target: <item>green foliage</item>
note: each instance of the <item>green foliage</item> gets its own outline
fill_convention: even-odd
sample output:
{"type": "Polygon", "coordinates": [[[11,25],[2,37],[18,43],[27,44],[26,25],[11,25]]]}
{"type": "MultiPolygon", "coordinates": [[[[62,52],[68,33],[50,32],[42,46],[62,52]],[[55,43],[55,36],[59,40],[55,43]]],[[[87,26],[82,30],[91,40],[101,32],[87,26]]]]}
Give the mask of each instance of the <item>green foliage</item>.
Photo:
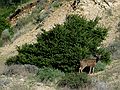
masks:
{"type": "Polygon", "coordinates": [[[3,46],[4,45],[10,42],[11,40],[9,29],[5,29],[2,33],[1,36],[3,46]]]}
{"type": "Polygon", "coordinates": [[[3,38],[0,38],[0,46],[1,48],[3,44],[2,39],[3,38]]]}
{"type": "Polygon", "coordinates": [[[14,57],[10,57],[5,63],[5,64],[10,65],[18,63],[17,62],[17,56],[12,56],[14,57]]]}
{"type": "Polygon", "coordinates": [[[105,64],[110,64],[111,60],[110,55],[111,55],[109,51],[107,49],[101,48],[98,50],[96,51],[101,54],[101,62],[103,62],[105,64]]]}
{"type": "Polygon", "coordinates": [[[1,17],[0,18],[0,37],[2,32],[2,31],[6,29],[10,29],[10,24],[9,23],[5,18],[1,17]]]}
{"type": "Polygon", "coordinates": [[[0,17],[2,17],[7,18],[10,14],[14,12],[17,6],[15,5],[13,6],[8,6],[0,7],[0,17]]]}
{"type": "Polygon", "coordinates": [[[21,3],[22,4],[23,3],[25,3],[31,0],[0,0],[1,4],[0,2],[0,6],[8,6],[21,3]]]}
{"type": "Polygon", "coordinates": [[[90,79],[88,77],[86,73],[68,73],[63,77],[62,78],[58,83],[58,86],[61,87],[65,87],[66,86],[73,89],[78,89],[78,88],[86,86],[88,84],[90,84],[90,79]]]}
{"type": "Polygon", "coordinates": [[[51,5],[52,7],[57,8],[61,6],[62,4],[59,0],[55,0],[51,5]]]}
{"type": "Polygon", "coordinates": [[[37,81],[40,82],[44,82],[45,83],[50,82],[54,82],[55,83],[59,80],[60,80],[63,75],[64,77],[64,73],[59,70],[54,69],[45,67],[46,68],[43,68],[39,69],[39,71],[36,76],[37,81]]]}
{"type": "MultiPolygon", "coordinates": [[[[97,26],[98,20],[98,18],[94,19],[96,20],[91,20],[89,21],[77,15],[70,15],[66,18],[66,22],[62,25],[56,25],[53,29],[48,32],[44,31],[46,30],[42,30],[43,32],[42,34],[37,36],[37,43],[33,44],[26,44],[21,47],[17,47],[19,48],[17,49],[19,53],[15,61],[16,63],[16,61],[23,64],[30,64],[35,65],[39,67],[52,67],[59,70],[67,72],[78,71],[79,65],[79,61],[92,55],[99,51],[97,48],[98,47],[102,44],[101,43],[105,38],[107,34],[107,29],[105,28],[99,27],[97,26]]],[[[103,48],[102,56],[102,60],[104,59],[106,62],[109,61],[109,54],[105,53],[103,48]]]]}
{"type": "Polygon", "coordinates": [[[101,62],[98,62],[96,66],[95,67],[95,72],[103,71],[105,68],[106,66],[107,65],[101,62]]]}

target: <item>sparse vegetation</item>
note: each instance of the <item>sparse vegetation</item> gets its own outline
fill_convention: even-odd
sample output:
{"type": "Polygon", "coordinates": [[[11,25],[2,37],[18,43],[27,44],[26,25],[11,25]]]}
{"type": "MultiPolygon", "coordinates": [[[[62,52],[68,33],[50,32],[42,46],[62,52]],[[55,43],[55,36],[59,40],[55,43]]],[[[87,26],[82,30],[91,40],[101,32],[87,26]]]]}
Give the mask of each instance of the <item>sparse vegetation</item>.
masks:
{"type": "MultiPolygon", "coordinates": [[[[7,18],[10,14],[14,12],[18,5],[20,5],[29,1],[30,0],[0,0],[0,37],[1,39],[1,34],[5,29],[9,29],[9,32],[12,37],[13,35],[14,34],[10,24],[8,20],[7,19],[7,18]]],[[[1,44],[2,47],[3,42],[0,42],[1,44]]]]}
{"type": "Polygon", "coordinates": [[[107,47],[108,50],[111,54],[111,58],[115,60],[116,59],[120,59],[120,35],[117,39],[116,37],[116,40],[107,47]]]}
{"type": "MultiPolygon", "coordinates": [[[[49,14],[49,12],[45,11],[45,13],[42,12],[41,14],[41,10],[43,10],[45,6],[46,0],[40,1],[41,2],[37,4],[35,9],[34,9],[32,13],[28,14],[27,16],[20,19],[16,22],[16,25],[11,28],[11,24],[10,26],[8,19],[7,21],[7,18],[10,14],[14,12],[18,5],[20,5],[29,1],[31,0],[18,0],[20,1],[10,0],[6,1],[2,0],[1,3],[5,4],[3,7],[1,4],[0,9],[0,13],[1,11],[0,16],[0,36],[1,38],[1,34],[4,30],[5,29],[9,29],[9,31],[12,38],[13,36],[13,34],[18,33],[21,28],[25,27],[25,25],[29,24],[31,22],[37,24],[35,23],[39,23],[43,21],[45,17],[46,18],[49,14]]],[[[1,47],[3,43],[4,46],[3,42],[0,42],[1,43],[1,47]]]]}
{"type": "Polygon", "coordinates": [[[14,34],[13,33],[12,31],[9,23],[4,17],[0,16],[0,46],[2,46],[6,41],[7,40],[11,41],[10,40],[10,35],[14,34]]]}
{"type": "Polygon", "coordinates": [[[59,0],[55,0],[51,5],[52,7],[57,8],[61,6],[62,4],[59,0]]]}
{"type": "Polygon", "coordinates": [[[10,42],[11,40],[9,29],[5,29],[2,33],[1,36],[2,44],[4,47],[5,44],[10,42]]]}

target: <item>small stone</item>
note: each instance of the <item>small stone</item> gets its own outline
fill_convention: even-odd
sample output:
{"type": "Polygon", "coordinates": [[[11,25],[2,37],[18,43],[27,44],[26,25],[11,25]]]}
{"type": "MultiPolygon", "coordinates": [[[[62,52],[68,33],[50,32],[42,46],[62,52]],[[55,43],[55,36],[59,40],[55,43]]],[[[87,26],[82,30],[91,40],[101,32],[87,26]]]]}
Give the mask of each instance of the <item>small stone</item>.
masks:
{"type": "Polygon", "coordinates": [[[20,80],[20,81],[24,82],[25,81],[22,77],[20,80]]]}

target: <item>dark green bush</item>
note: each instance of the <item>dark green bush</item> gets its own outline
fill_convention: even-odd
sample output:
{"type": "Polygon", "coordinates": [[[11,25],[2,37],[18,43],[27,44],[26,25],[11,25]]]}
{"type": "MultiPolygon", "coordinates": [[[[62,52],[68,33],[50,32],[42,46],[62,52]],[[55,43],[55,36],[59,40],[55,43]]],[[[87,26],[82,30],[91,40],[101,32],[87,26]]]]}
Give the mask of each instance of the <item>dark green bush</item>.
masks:
{"type": "Polygon", "coordinates": [[[64,73],[59,70],[45,67],[46,68],[43,68],[39,69],[39,71],[36,76],[36,78],[38,82],[42,82],[46,83],[49,82],[53,82],[55,83],[62,78],[60,77],[63,77],[64,75],[64,73]]]}
{"type": "Polygon", "coordinates": [[[68,73],[63,77],[62,78],[58,83],[59,88],[60,87],[64,87],[67,86],[69,88],[75,89],[76,88],[77,89],[81,87],[85,87],[86,85],[90,84],[90,80],[87,75],[86,73],[68,73]]]}
{"type": "Polygon", "coordinates": [[[2,32],[2,31],[6,29],[10,29],[10,25],[8,21],[4,18],[1,16],[0,17],[0,37],[2,32]]]}
{"type": "Polygon", "coordinates": [[[17,63],[18,65],[17,60],[17,56],[12,56],[14,57],[11,57],[7,60],[5,64],[9,65],[16,64],[17,63]]]}
{"type": "MultiPolygon", "coordinates": [[[[79,65],[79,61],[90,56],[91,55],[93,55],[100,50],[96,48],[98,47],[102,44],[101,43],[105,38],[107,34],[107,30],[106,28],[98,27],[97,25],[98,21],[98,17],[94,20],[87,20],[77,15],[69,15],[63,25],[56,25],[53,29],[48,32],[44,31],[46,30],[42,30],[43,32],[42,34],[37,36],[37,43],[33,44],[26,44],[21,47],[17,47],[19,48],[17,49],[19,54],[18,54],[16,59],[15,62],[23,64],[31,64],[36,65],[40,67],[52,67],[56,69],[58,69],[62,71],[69,72],[74,71],[78,71],[79,65]]],[[[105,59],[105,61],[109,61],[109,55],[105,53],[102,53],[102,60],[105,59]]]]}
{"type": "Polygon", "coordinates": [[[104,48],[100,48],[100,49],[96,51],[101,54],[101,62],[105,64],[110,64],[111,60],[110,54],[111,55],[109,51],[108,50],[104,48]]]}
{"type": "Polygon", "coordinates": [[[105,68],[106,64],[101,62],[98,62],[96,66],[95,67],[95,72],[103,71],[105,68]]]}

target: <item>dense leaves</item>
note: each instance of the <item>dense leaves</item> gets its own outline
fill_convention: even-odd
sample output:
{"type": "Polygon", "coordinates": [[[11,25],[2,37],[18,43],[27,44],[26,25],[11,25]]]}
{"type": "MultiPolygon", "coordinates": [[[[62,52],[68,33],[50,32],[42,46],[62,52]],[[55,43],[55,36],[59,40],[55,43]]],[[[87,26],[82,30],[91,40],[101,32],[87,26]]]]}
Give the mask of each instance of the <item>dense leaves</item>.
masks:
{"type": "MultiPolygon", "coordinates": [[[[43,32],[42,34],[37,36],[37,43],[33,44],[26,44],[21,47],[17,47],[19,48],[17,49],[19,53],[15,58],[16,58],[15,63],[30,64],[36,65],[40,67],[45,67],[43,66],[56,68],[66,72],[77,71],[78,71],[79,63],[79,61],[90,56],[90,55],[94,55],[96,52],[100,52],[101,53],[97,47],[98,47],[102,44],[101,43],[105,38],[107,34],[107,30],[106,28],[98,27],[97,25],[99,18],[94,19],[96,20],[91,20],[89,21],[77,15],[69,15],[68,17],[67,15],[66,22],[65,21],[63,25],[56,25],[53,29],[48,32],[44,31],[46,30],[42,30],[43,32]]],[[[109,56],[110,55],[106,54],[107,58],[106,59],[103,52],[102,57],[104,57],[102,60],[104,59],[109,61],[109,56]]],[[[12,62],[14,61],[10,58],[7,63],[12,62]]]]}

